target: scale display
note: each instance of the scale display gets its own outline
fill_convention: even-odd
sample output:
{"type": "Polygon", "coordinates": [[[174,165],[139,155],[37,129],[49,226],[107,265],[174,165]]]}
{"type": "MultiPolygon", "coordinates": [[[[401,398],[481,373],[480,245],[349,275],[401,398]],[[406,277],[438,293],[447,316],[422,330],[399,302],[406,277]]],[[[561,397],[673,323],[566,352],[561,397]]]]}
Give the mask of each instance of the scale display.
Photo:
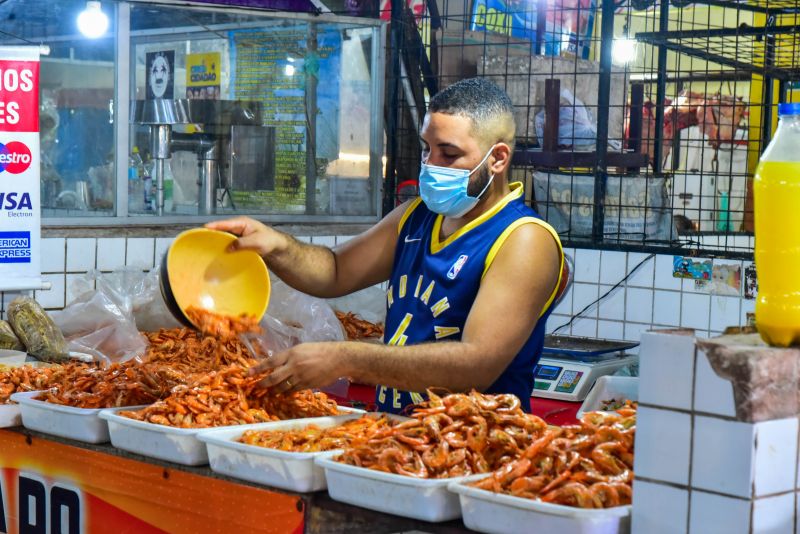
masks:
{"type": "Polygon", "coordinates": [[[563,368],[557,366],[536,364],[534,371],[534,377],[539,378],[545,380],[555,380],[559,375],[563,368]]]}

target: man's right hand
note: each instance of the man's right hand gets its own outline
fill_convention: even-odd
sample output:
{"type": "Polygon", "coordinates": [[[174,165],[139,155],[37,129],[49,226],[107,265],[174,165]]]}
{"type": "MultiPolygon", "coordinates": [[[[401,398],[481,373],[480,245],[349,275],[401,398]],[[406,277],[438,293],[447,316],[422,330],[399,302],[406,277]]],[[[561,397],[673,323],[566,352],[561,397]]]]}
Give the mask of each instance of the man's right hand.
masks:
{"type": "Polygon", "coordinates": [[[204,226],[210,229],[228,232],[240,237],[230,245],[229,251],[244,250],[253,250],[261,256],[266,257],[274,253],[285,251],[289,243],[288,236],[271,228],[260,222],[248,217],[239,217],[208,223],[204,226]]]}

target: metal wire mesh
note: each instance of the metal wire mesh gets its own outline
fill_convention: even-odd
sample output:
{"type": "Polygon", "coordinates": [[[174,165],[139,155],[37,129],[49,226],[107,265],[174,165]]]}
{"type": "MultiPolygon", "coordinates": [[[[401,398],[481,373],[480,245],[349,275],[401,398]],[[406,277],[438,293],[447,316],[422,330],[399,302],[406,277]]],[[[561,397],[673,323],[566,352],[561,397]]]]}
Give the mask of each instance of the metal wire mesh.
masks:
{"type": "Polygon", "coordinates": [[[800,0],[707,1],[701,2],[634,0],[630,3],[598,0],[442,0],[435,3],[410,2],[417,10],[393,8],[392,23],[403,27],[389,44],[397,48],[398,65],[387,66],[387,172],[385,208],[391,208],[413,192],[419,165],[418,131],[430,95],[459,79],[477,75],[490,78],[507,91],[516,105],[517,145],[511,179],[525,182],[528,201],[557,228],[567,245],[741,257],[752,256],[752,177],[759,157],[774,132],[776,103],[800,98],[800,43],[797,26],[800,21],[800,0]]]}

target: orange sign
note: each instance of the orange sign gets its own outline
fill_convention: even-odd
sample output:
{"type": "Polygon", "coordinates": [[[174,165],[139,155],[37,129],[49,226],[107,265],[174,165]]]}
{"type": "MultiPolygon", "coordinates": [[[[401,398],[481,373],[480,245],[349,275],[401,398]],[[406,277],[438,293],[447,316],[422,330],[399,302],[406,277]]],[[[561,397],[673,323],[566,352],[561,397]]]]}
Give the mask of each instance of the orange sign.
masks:
{"type": "Polygon", "coordinates": [[[194,532],[303,533],[303,503],[299,497],[244,485],[62,444],[0,429],[0,533],[94,534],[107,532],[146,534],[168,532],[194,532]]]}

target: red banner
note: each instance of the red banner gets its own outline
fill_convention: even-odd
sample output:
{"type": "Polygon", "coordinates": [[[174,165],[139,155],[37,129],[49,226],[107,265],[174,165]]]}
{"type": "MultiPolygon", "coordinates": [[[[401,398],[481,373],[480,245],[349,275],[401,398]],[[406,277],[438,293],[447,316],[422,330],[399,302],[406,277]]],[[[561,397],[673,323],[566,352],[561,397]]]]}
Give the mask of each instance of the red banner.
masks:
{"type": "Polygon", "coordinates": [[[9,132],[39,132],[38,98],[39,76],[39,61],[0,60],[0,131],[9,132]]]}
{"type": "Polygon", "coordinates": [[[301,534],[304,526],[303,503],[299,497],[103,453],[66,445],[43,439],[29,438],[17,432],[0,429],[0,533],[36,533],[65,534],[126,533],[145,534],[169,532],[245,532],[250,533],[301,534]]]}

